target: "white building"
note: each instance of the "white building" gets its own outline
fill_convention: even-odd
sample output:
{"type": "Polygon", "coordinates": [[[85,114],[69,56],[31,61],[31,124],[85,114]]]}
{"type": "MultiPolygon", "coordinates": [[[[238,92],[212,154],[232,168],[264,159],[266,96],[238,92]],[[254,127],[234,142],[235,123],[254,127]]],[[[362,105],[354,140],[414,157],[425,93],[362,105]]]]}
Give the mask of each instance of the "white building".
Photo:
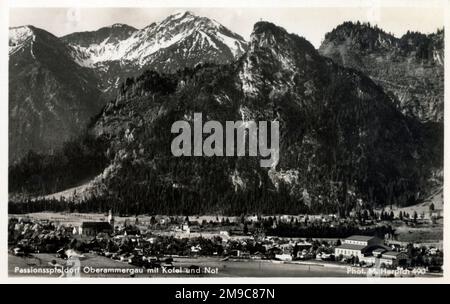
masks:
{"type": "Polygon", "coordinates": [[[281,254],[277,254],[276,253],[275,258],[280,260],[283,261],[292,261],[292,255],[287,253],[283,253],[281,254]]]}
{"type": "Polygon", "coordinates": [[[408,260],[408,256],[406,253],[402,252],[390,251],[386,251],[388,252],[383,253],[379,259],[381,265],[382,264],[383,264],[391,266],[402,266],[406,265],[408,260]]]}
{"type": "Polygon", "coordinates": [[[347,258],[352,257],[359,257],[357,258],[362,259],[366,256],[372,255],[372,251],[376,249],[382,248],[388,250],[388,248],[384,245],[382,240],[376,237],[368,236],[356,235],[352,235],[354,236],[349,237],[343,241],[341,245],[335,248],[335,256],[342,256],[347,258]]]}

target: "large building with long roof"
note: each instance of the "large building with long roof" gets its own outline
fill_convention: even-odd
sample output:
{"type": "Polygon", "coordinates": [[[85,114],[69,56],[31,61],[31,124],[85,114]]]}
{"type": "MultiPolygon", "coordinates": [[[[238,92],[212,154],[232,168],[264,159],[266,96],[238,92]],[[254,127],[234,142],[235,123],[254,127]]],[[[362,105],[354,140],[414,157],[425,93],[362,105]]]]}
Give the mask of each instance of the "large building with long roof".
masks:
{"type": "Polygon", "coordinates": [[[372,251],[378,249],[384,249],[388,250],[389,248],[383,244],[383,240],[377,237],[372,236],[354,235],[345,239],[340,246],[335,247],[335,256],[342,256],[347,258],[352,257],[357,257],[361,259],[367,256],[372,255],[372,251]]]}

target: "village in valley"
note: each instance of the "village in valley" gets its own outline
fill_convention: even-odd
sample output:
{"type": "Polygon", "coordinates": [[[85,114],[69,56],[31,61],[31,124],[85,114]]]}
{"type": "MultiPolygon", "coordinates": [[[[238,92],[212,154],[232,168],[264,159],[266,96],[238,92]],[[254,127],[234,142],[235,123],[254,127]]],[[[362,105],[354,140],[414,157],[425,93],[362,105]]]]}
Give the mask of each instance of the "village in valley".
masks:
{"type": "MultiPolygon", "coordinates": [[[[442,227],[442,211],[436,209],[432,204],[427,206],[428,212],[410,214],[401,210],[374,212],[356,210],[343,219],[335,214],[323,215],[293,215],[228,217],[224,216],[115,216],[111,210],[108,214],[55,213],[46,212],[10,216],[8,230],[10,275],[21,275],[23,268],[64,268],[70,259],[79,260],[84,270],[122,268],[130,270],[124,274],[134,276],[141,273],[145,276],[174,275],[221,276],[371,276],[377,271],[387,277],[441,276],[443,260],[442,227]]],[[[28,270],[27,275],[36,274],[28,270]]]]}

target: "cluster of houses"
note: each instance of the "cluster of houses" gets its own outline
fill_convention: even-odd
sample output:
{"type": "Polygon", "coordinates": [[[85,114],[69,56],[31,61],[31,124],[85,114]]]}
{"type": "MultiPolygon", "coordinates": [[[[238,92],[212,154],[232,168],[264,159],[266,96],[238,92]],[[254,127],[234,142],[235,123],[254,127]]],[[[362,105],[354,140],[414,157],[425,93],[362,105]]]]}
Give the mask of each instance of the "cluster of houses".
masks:
{"type": "MultiPolygon", "coordinates": [[[[238,258],[267,258],[287,261],[317,259],[327,261],[351,261],[356,264],[381,265],[392,267],[408,265],[410,258],[404,249],[386,245],[383,239],[374,236],[352,235],[341,242],[336,240],[324,241],[273,237],[265,235],[258,239],[250,235],[235,235],[231,236],[229,231],[219,230],[209,234],[202,232],[198,233],[191,229],[190,220],[183,220],[159,236],[172,237],[180,239],[196,237],[213,240],[214,244],[223,248],[220,252],[214,249],[220,254],[225,254],[238,258]],[[252,247],[253,251],[247,249],[252,247]]],[[[105,242],[122,244],[124,238],[130,241],[134,249],[139,248],[142,243],[153,244],[158,240],[154,231],[142,231],[135,225],[116,225],[114,217],[110,210],[106,221],[86,221],[75,227],[53,226],[49,224],[40,224],[23,221],[15,221],[9,230],[13,239],[18,239],[25,244],[25,240],[39,238],[39,250],[42,252],[48,249],[53,243],[57,246],[62,246],[72,239],[99,239],[99,235],[104,235],[105,242]],[[19,232],[23,237],[17,236],[19,232]]],[[[189,246],[188,254],[206,254],[201,244],[193,242],[186,242],[189,246]]],[[[331,216],[318,218],[311,217],[301,219],[308,221],[330,221],[337,220],[331,216]]],[[[293,220],[287,216],[276,219],[281,222],[288,222],[293,220]]],[[[245,219],[253,222],[259,220],[257,216],[245,219]]],[[[157,222],[162,225],[167,219],[161,218],[157,222]]]]}
{"type": "Polygon", "coordinates": [[[279,245],[275,245],[275,253],[274,257],[279,260],[287,261],[315,259],[325,261],[351,261],[355,264],[379,265],[383,265],[391,267],[404,266],[408,265],[409,258],[406,252],[400,251],[395,251],[392,247],[385,245],[383,240],[377,237],[358,235],[353,235],[343,240],[341,244],[336,246],[332,244],[327,245],[322,245],[314,251],[312,242],[302,241],[291,242],[279,245]]]}
{"type": "MultiPolygon", "coordinates": [[[[142,224],[152,225],[156,223],[163,230],[169,231],[174,235],[181,237],[189,236],[194,237],[201,235],[203,236],[209,234],[199,227],[207,223],[219,224],[222,228],[219,232],[222,237],[229,238],[231,228],[226,230],[225,227],[232,227],[233,235],[243,234],[242,228],[238,224],[245,222],[250,224],[254,224],[271,218],[273,222],[272,228],[276,228],[277,223],[303,223],[306,225],[316,223],[326,224],[330,227],[336,227],[343,224],[353,223],[354,219],[350,218],[341,218],[334,214],[323,214],[321,215],[288,215],[266,216],[247,216],[243,218],[237,217],[209,217],[206,222],[205,217],[192,217],[187,220],[180,220],[179,218],[166,216],[156,216],[153,223],[149,222],[147,223],[143,222],[142,224]]],[[[73,235],[94,236],[99,233],[113,233],[115,227],[114,218],[110,210],[107,221],[100,221],[94,222],[92,221],[84,222],[78,227],[73,228],[73,235]]],[[[374,225],[374,219],[364,219],[364,225],[374,225]]]]}

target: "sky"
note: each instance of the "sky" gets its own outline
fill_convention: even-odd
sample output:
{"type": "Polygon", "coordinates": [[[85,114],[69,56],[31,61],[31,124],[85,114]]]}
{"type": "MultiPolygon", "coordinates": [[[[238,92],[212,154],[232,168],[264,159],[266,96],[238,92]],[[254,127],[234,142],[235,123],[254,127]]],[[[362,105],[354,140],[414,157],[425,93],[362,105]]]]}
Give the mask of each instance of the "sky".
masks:
{"type": "Polygon", "coordinates": [[[376,9],[365,7],[284,7],[276,8],[272,7],[208,8],[175,8],[171,7],[131,8],[10,8],[10,26],[32,25],[46,30],[57,36],[62,36],[73,32],[94,30],[117,23],[124,23],[140,29],[154,22],[160,21],[169,15],[182,11],[188,10],[199,16],[204,16],[214,19],[233,31],[239,34],[248,40],[255,23],[261,20],[271,22],[283,27],[289,32],[302,36],[309,40],[315,47],[319,47],[326,33],[345,21],[354,21],[369,22],[399,37],[409,30],[419,31],[423,33],[431,33],[444,26],[444,12],[441,7],[380,7],[376,9]]]}

